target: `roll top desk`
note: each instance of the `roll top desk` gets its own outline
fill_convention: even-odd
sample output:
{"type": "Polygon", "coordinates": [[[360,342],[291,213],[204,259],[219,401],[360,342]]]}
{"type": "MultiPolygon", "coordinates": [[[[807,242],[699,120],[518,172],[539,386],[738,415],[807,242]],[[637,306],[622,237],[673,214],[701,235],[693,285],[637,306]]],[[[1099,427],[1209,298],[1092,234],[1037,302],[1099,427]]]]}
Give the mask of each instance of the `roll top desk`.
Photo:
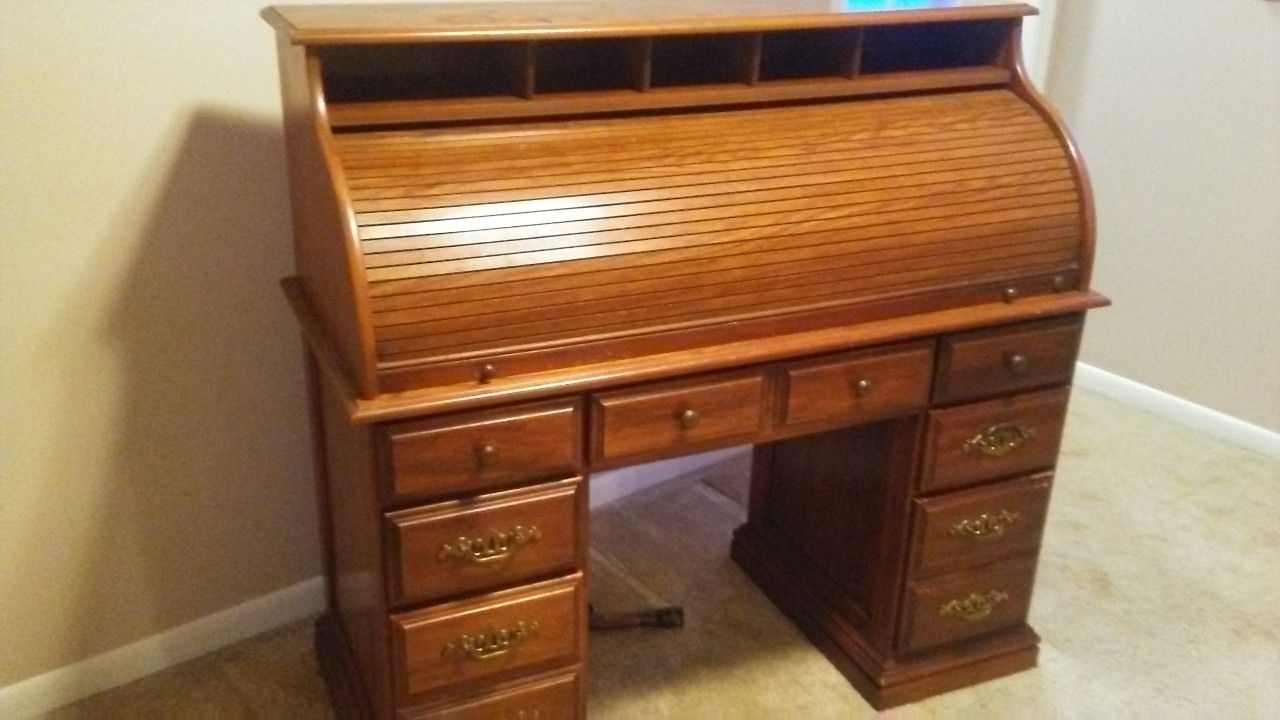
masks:
{"type": "Polygon", "coordinates": [[[1012,2],[659,2],[638,6],[596,3],[274,7],[263,15],[277,29],[298,274],[282,282],[306,341],[330,611],[317,624],[317,651],[339,715],[363,718],[574,718],[585,714],[588,473],[737,444],[755,445],[748,522],[733,537],[731,556],[876,708],[897,705],[1034,666],[1038,638],[1025,622],[1084,312],[1107,302],[1088,288],[1095,229],[1086,171],[1063,124],[1027,81],[1019,50],[1021,20],[1035,10],[1012,2]]]}

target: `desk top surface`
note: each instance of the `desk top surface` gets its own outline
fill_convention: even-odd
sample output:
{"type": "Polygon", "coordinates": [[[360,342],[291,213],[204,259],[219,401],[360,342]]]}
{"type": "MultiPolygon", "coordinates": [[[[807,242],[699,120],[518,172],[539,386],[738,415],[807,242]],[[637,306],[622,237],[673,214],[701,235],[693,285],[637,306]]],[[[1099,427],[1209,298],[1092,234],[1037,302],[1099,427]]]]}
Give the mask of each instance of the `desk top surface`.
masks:
{"type": "Polygon", "coordinates": [[[510,2],[361,5],[292,5],[268,7],[262,16],[296,44],[388,43],[430,41],[500,40],[777,30],[950,20],[1013,18],[1035,14],[1035,7],[1013,0],[648,0],[642,4],[564,0],[549,2],[510,2]]]}

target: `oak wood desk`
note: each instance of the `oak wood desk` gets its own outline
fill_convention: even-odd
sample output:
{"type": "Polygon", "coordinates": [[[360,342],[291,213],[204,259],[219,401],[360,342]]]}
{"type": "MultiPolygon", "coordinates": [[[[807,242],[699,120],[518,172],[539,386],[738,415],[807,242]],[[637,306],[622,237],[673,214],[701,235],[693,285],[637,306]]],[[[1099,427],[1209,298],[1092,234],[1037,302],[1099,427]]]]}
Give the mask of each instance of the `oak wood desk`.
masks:
{"type": "Polygon", "coordinates": [[[318,652],[340,715],[375,718],[572,718],[584,714],[589,472],[736,444],[756,446],[748,522],[733,537],[732,557],[875,707],[892,706],[1033,666],[1038,639],[1025,620],[1084,312],[1107,302],[1089,289],[1094,215],[1085,170],[1061,121],[1027,82],[1018,45],[1025,4],[993,1],[875,2],[660,2],[634,6],[590,3],[277,7],[263,13],[277,31],[291,182],[297,275],[283,282],[307,342],[330,611],[318,624],[318,652]]]}

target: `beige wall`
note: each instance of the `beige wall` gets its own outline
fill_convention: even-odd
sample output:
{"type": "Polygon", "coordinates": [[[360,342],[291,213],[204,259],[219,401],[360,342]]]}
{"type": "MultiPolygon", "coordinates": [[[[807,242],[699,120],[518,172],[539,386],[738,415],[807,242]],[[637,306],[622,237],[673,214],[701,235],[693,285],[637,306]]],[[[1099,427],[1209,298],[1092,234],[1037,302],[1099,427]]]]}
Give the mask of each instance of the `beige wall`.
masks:
{"type": "Polygon", "coordinates": [[[315,576],[320,572],[299,341],[275,281],[292,271],[274,40],[258,13],[267,0],[116,0],[6,3],[0,34],[0,248],[0,339],[0,687],[72,663],[315,576]]]}
{"type": "Polygon", "coordinates": [[[1047,89],[1076,134],[1092,172],[1099,209],[1099,246],[1095,287],[1115,299],[1115,307],[1092,314],[1083,355],[1083,361],[1273,430],[1280,429],[1280,3],[1261,0],[1071,0],[1059,3],[1057,29],[1047,89]]]}
{"type": "Polygon", "coordinates": [[[65,1],[7,3],[0,31],[0,212],[3,234],[3,327],[0,366],[4,406],[0,483],[0,687],[314,576],[319,570],[309,473],[299,345],[274,281],[291,269],[273,43],[255,2],[65,1]]]}

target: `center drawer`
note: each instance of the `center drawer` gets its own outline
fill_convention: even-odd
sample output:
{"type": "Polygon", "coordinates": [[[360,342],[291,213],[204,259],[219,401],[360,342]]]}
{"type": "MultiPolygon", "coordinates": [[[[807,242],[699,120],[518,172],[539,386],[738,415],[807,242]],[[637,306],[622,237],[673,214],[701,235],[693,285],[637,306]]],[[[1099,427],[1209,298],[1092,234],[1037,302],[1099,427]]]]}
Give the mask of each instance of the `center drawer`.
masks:
{"type": "Polygon", "coordinates": [[[479,599],[449,603],[421,611],[391,616],[393,669],[398,697],[410,704],[438,699],[475,681],[497,682],[521,677],[533,672],[566,666],[580,660],[585,650],[586,598],[582,573],[491,595],[479,599]]]}
{"type": "Polygon", "coordinates": [[[392,603],[422,602],[467,592],[502,586],[581,568],[585,562],[587,501],[584,483],[579,477],[520,490],[489,494],[392,513],[386,516],[389,594],[392,603]]]}
{"type": "Polygon", "coordinates": [[[598,462],[627,458],[637,459],[666,452],[686,453],[735,440],[746,441],[765,428],[765,379],[759,371],[709,377],[601,394],[593,396],[592,429],[593,459],[598,462]]]}

